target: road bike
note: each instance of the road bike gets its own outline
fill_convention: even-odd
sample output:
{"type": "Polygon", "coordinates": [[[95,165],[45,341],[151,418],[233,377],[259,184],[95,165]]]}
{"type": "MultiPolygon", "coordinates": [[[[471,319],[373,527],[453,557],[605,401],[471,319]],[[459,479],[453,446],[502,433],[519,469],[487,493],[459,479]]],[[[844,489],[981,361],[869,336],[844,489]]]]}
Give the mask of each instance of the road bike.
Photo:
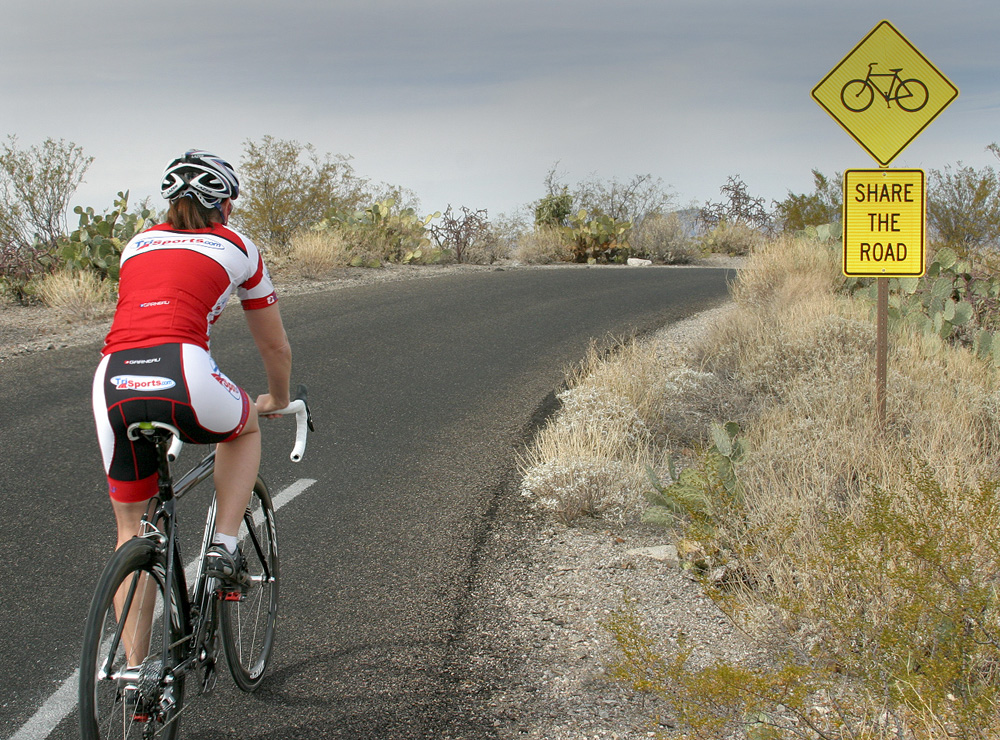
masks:
{"type": "MultiPolygon", "coordinates": [[[[216,684],[220,648],[237,687],[248,692],[259,687],[274,645],[280,578],[274,506],[266,483],[258,476],[238,535],[250,578],[240,590],[222,589],[217,579],[206,576],[204,558],[215,532],[216,500],[212,497],[198,558],[186,572],[179,544],[176,502],[214,473],[215,449],[174,483],[169,466],[180,451],[179,432],[168,424],[142,421],[129,427],[129,439],[156,445],[159,477],[158,491],[142,521],[139,534],[114,552],[99,579],[84,631],[79,688],[80,728],[84,740],[123,738],[176,738],[185,704],[185,689],[195,680],[200,693],[209,693],[216,684]]],[[[294,402],[276,414],[296,415],[296,441],[290,458],[297,462],[303,457],[308,431],[314,429],[304,386],[300,386],[294,402]]]]}
{"type": "Polygon", "coordinates": [[[902,80],[899,75],[903,68],[892,69],[889,73],[874,73],[873,69],[878,62],[871,62],[868,68],[868,72],[865,79],[852,79],[842,87],[841,98],[843,106],[852,112],[863,112],[871,106],[876,92],[883,98],[888,106],[894,101],[903,111],[914,112],[921,110],[928,103],[928,89],[923,82],[915,78],[902,80]],[[876,78],[890,78],[888,91],[883,91],[876,82],[876,78]]]}

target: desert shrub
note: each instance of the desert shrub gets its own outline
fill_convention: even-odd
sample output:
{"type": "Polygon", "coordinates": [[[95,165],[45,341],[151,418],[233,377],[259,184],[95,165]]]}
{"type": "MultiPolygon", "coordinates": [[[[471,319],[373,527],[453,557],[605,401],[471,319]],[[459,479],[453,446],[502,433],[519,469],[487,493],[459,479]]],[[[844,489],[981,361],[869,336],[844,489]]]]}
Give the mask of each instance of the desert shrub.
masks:
{"type": "Polygon", "coordinates": [[[629,236],[629,242],[634,256],[668,264],[689,264],[699,257],[701,253],[700,244],[691,236],[678,214],[672,213],[665,216],[653,216],[646,219],[633,228],[629,236]]]}
{"type": "Polygon", "coordinates": [[[84,155],[82,149],[71,142],[48,139],[41,145],[23,149],[18,146],[16,137],[10,136],[0,151],[0,286],[6,294],[23,304],[33,300],[36,286],[36,278],[55,268],[58,263],[56,252],[58,241],[66,230],[66,212],[69,201],[93,159],[84,155]]]}
{"type": "Polygon", "coordinates": [[[35,241],[30,249],[22,249],[11,243],[0,244],[0,292],[22,305],[30,304],[35,298],[39,280],[56,265],[56,259],[50,246],[39,241],[35,241]]]}
{"type": "Polygon", "coordinates": [[[536,203],[534,207],[534,221],[536,226],[563,226],[572,211],[573,198],[566,186],[560,186],[557,191],[550,188],[550,192],[536,203]]]}
{"type": "Polygon", "coordinates": [[[320,278],[329,273],[332,269],[349,265],[354,257],[351,246],[346,239],[344,233],[334,230],[305,230],[294,235],[290,241],[289,254],[291,263],[300,276],[313,279],[320,278]]]}
{"type": "Polygon", "coordinates": [[[524,231],[518,236],[512,255],[514,260],[528,264],[550,264],[568,261],[572,258],[570,247],[564,238],[561,227],[539,226],[531,230],[524,231]]]}
{"type": "Polygon", "coordinates": [[[812,172],[814,180],[814,192],[809,194],[794,194],[790,192],[784,201],[774,203],[775,219],[779,228],[788,233],[794,233],[805,229],[810,226],[815,227],[825,224],[840,222],[842,213],[843,192],[843,177],[840,173],[829,179],[815,168],[812,172]]]}
{"type": "Polygon", "coordinates": [[[979,170],[958,163],[954,166],[948,165],[942,170],[931,170],[928,175],[927,222],[939,245],[952,248],[965,258],[995,256],[1000,243],[1000,174],[993,167],[987,166],[979,170]]]}
{"type": "Polygon", "coordinates": [[[82,148],[70,142],[47,139],[42,145],[22,149],[18,147],[16,137],[10,135],[0,154],[0,243],[12,245],[21,250],[31,250],[37,241],[54,249],[58,240],[66,231],[66,212],[70,200],[94,158],[84,156],[82,148]]]}
{"type": "Polygon", "coordinates": [[[623,182],[615,178],[604,180],[594,175],[572,188],[562,183],[557,168],[558,163],[550,169],[545,178],[546,195],[533,205],[534,223],[539,226],[567,226],[574,213],[585,209],[594,219],[604,216],[616,221],[637,224],[647,219],[665,214],[669,211],[674,196],[660,179],[648,174],[637,174],[623,182]]]}
{"type": "Polygon", "coordinates": [[[313,145],[266,136],[258,142],[246,140],[239,168],[242,191],[232,218],[233,222],[264,249],[270,249],[280,254],[286,253],[293,236],[302,229],[318,221],[329,211],[352,211],[364,201],[368,183],[355,175],[350,158],[344,155],[319,155],[313,145]]]}
{"type": "Polygon", "coordinates": [[[722,200],[715,202],[708,202],[700,209],[700,217],[704,225],[709,229],[714,229],[724,224],[738,224],[767,232],[772,224],[772,220],[764,205],[764,199],[750,194],[748,187],[738,174],[728,178],[727,183],[720,188],[722,200]]]}
{"type": "Polygon", "coordinates": [[[439,212],[420,218],[412,207],[400,208],[392,198],[377,202],[364,209],[351,212],[333,211],[313,228],[320,232],[335,231],[340,233],[341,239],[350,245],[351,266],[377,267],[384,263],[432,263],[441,261],[447,257],[442,250],[433,248],[429,237],[428,226],[432,220],[440,216],[439,212]]]}
{"type": "MultiPolygon", "coordinates": [[[[916,740],[995,737],[998,730],[1000,619],[996,589],[1000,552],[994,533],[1000,528],[997,483],[988,482],[970,488],[948,489],[928,469],[914,468],[891,490],[874,485],[866,490],[850,516],[831,510],[825,530],[799,563],[797,587],[772,598],[779,628],[770,634],[770,660],[744,664],[718,658],[706,665],[694,665],[689,647],[659,639],[644,627],[636,605],[628,600],[604,622],[618,647],[618,659],[609,667],[612,676],[662,700],[681,728],[699,737],[727,737],[740,732],[747,737],[832,739],[901,737],[916,740]]],[[[728,608],[743,597],[720,597],[716,597],[728,608]]]]}
{"type": "Polygon", "coordinates": [[[723,254],[733,256],[746,256],[765,241],[763,234],[755,228],[744,223],[723,221],[712,228],[700,237],[700,249],[706,253],[723,254]]]}
{"type": "Polygon", "coordinates": [[[594,177],[580,183],[576,187],[573,194],[573,201],[579,209],[583,209],[595,215],[604,215],[621,222],[641,223],[647,219],[662,216],[670,207],[673,197],[660,178],[655,178],[650,174],[638,174],[623,182],[615,178],[604,180],[594,177]]]}
{"type": "Polygon", "coordinates": [[[450,204],[435,225],[430,226],[430,231],[439,248],[444,252],[450,252],[458,263],[467,262],[477,264],[491,264],[501,258],[502,244],[496,232],[492,227],[485,209],[473,210],[463,206],[458,213],[454,213],[450,204]]]}
{"type": "Polygon", "coordinates": [[[46,275],[39,281],[37,291],[39,297],[46,306],[59,310],[74,318],[91,319],[109,314],[114,309],[115,285],[92,270],[69,270],[63,269],[46,275]]]}

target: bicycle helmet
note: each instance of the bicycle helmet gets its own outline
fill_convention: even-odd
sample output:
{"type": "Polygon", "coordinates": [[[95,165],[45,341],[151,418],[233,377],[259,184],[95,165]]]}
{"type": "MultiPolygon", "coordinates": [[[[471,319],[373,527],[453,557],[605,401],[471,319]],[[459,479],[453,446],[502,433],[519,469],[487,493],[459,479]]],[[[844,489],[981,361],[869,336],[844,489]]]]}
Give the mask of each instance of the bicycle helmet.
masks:
{"type": "Polygon", "coordinates": [[[161,185],[161,193],[164,198],[172,202],[184,197],[196,198],[205,208],[219,208],[222,201],[228,198],[235,200],[239,194],[239,182],[234,168],[227,162],[218,156],[202,150],[189,150],[182,157],[175,159],[166,166],[161,185]]]}

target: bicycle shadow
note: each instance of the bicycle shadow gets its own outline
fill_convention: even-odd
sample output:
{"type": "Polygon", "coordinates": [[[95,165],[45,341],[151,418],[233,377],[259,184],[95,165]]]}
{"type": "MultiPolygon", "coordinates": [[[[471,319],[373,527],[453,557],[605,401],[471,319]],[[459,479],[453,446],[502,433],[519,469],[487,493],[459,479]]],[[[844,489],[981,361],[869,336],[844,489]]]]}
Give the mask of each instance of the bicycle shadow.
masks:
{"type": "Polygon", "coordinates": [[[223,703],[240,715],[238,737],[278,739],[325,738],[350,738],[354,740],[437,738],[465,738],[471,740],[498,740],[501,736],[488,709],[490,694],[499,688],[467,683],[465,667],[453,665],[447,658],[448,643],[429,641],[370,643],[302,657],[290,662],[278,662],[254,694],[242,694],[222,674],[213,700],[195,702],[184,720],[182,736],[196,740],[219,740],[221,719],[212,706],[223,703]]]}

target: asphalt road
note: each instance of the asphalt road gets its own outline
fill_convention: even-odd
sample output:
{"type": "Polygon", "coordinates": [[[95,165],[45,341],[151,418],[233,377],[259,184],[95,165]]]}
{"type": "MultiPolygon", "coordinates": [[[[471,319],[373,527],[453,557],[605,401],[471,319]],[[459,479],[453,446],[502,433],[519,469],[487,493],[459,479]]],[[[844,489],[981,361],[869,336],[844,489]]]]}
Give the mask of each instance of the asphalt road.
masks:
{"type": "MultiPolygon", "coordinates": [[[[352,288],[282,300],[282,311],[295,353],[295,381],[308,383],[317,426],[302,464],[290,464],[291,423],[267,422],[263,471],[274,494],[303,478],[317,481],[278,513],[283,583],[277,648],[269,676],[255,695],[242,695],[223,674],[212,697],[190,696],[181,734],[186,738],[492,738],[495,730],[460,685],[470,643],[467,598],[483,539],[494,525],[499,502],[516,492],[518,454],[572,364],[582,358],[590,342],[652,329],[721,303],[732,274],[717,268],[568,268],[456,273],[438,278],[352,288]]],[[[76,738],[75,687],[66,681],[76,668],[84,619],[97,575],[114,542],[113,529],[91,419],[89,386],[99,347],[91,346],[20,356],[0,366],[0,739],[76,738]]],[[[237,310],[227,312],[213,334],[213,354],[227,373],[254,394],[263,391],[261,366],[237,310]]],[[[207,502],[205,495],[183,502],[182,535],[195,547],[207,502]]]]}

